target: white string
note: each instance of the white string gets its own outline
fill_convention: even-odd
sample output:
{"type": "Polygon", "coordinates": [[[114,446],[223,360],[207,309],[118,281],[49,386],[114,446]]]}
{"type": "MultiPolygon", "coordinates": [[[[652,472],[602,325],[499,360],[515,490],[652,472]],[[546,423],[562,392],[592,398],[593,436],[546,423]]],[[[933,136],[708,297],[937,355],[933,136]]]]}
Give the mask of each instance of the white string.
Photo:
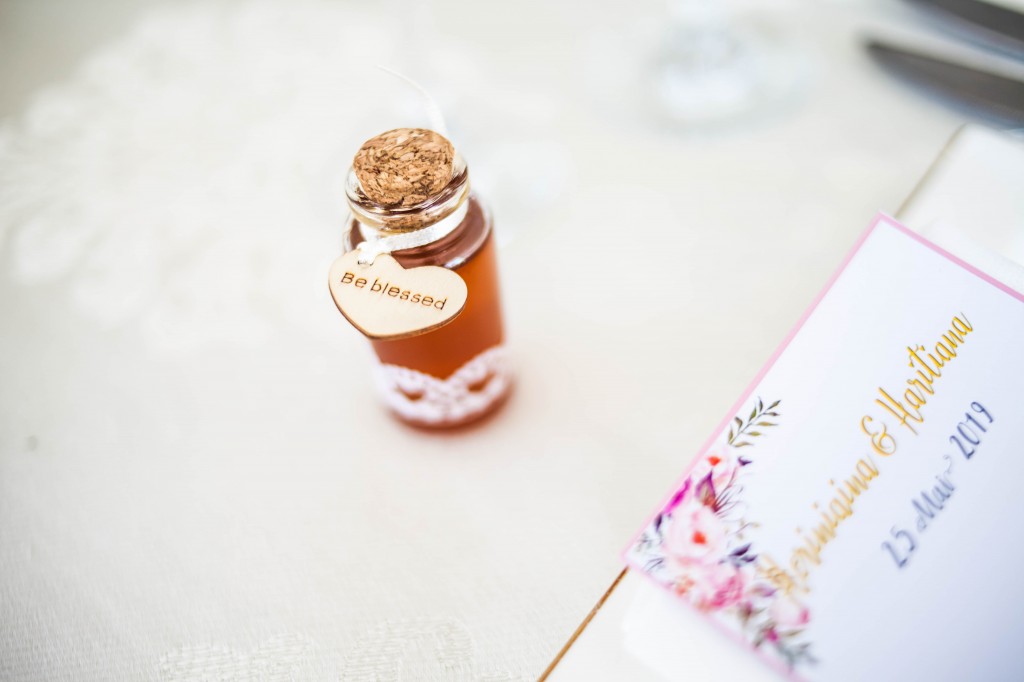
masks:
{"type": "Polygon", "coordinates": [[[448,136],[447,130],[441,109],[437,103],[427,90],[410,78],[388,67],[378,64],[377,68],[401,80],[416,90],[424,100],[424,104],[427,110],[427,115],[432,128],[447,138],[448,136]]]}
{"type": "MultiPolygon", "coordinates": [[[[419,247],[441,239],[451,233],[462,221],[466,214],[468,207],[468,201],[449,216],[429,227],[411,232],[388,236],[379,236],[378,232],[373,239],[368,238],[357,247],[360,252],[357,263],[370,266],[378,255],[419,247]]],[[[447,128],[440,107],[427,90],[409,77],[379,63],[377,68],[399,79],[417,91],[422,98],[427,111],[427,116],[432,129],[448,138],[447,128]]],[[[363,225],[364,232],[373,229],[363,225]]]]}

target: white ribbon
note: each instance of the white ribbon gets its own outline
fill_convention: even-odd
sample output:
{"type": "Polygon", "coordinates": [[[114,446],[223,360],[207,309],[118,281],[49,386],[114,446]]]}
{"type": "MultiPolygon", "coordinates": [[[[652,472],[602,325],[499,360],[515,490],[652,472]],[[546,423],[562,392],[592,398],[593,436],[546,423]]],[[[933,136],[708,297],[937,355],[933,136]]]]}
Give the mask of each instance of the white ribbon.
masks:
{"type": "MultiPolygon", "coordinates": [[[[419,247],[436,241],[450,234],[463,220],[468,210],[468,199],[449,216],[428,227],[419,230],[386,236],[381,236],[384,232],[361,223],[361,230],[366,240],[357,247],[360,252],[357,262],[361,265],[371,265],[378,255],[419,247]]],[[[401,80],[416,90],[422,97],[433,129],[447,137],[446,127],[440,108],[425,88],[406,76],[383,65],[377,65],[377,68],[401,80]]]]}
{"type": "Polygon", "coordinates": [[[357,261],[361,265],[371,265],[377,256],[414,248],[434,242],[450,234],[464,219],[468,211],[469,201],[467,200],[450,215],[434,224],[419,230],[384,236],[384,232],[361,223],[361,231],[366,239],[355,248],[360,252],[357,261]]]}

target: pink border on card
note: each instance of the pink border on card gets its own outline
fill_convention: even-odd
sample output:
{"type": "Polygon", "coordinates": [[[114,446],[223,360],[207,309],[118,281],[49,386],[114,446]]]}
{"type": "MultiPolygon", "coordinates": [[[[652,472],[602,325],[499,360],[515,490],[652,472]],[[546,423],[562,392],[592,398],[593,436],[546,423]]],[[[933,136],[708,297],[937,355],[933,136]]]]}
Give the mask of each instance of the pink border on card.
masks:
{"type": "MultiPolygon", "coordinates": [[[[655,580],[644,570],[629,560],[628,553],[642,533],[649,527],[653,520],[667,505],[736,413],[740,410],[822,301],[852,261],[868,238],[881,223],[895,229],[1013,297],[1024,303],[1024,293],[1019,292],[909,229],[887,214],[880,212],[857,240],[839,267],[800,318],[798,322],[783,340],[699,450],[696,456],[660,504],[648,517],[621,554],[625,563],[665,590],[670,591],[655,580]]],[[[798,682],[805,682],[803,678],[781,661],[751,646],[742,636],[726,625],[694,608],[688,601],[680,599],[679,601],[702,615],[720,631],[742,645],[744,649],[751,651],[777,672],[789,679],[798,682]]]]}

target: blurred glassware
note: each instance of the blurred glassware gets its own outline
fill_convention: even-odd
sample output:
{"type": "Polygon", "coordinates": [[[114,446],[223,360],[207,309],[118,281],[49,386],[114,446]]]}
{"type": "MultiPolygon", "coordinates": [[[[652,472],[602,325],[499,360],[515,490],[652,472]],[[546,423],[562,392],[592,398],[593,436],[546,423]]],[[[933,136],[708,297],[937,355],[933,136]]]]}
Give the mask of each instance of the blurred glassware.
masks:
{"type": "Polygon", "coordinates": [[[737,3],[712,0],[668,0],[669,20],[654,59],[654,95],[661,114],[670,121],[691,126],[727,121],[758,113],[776,102],[793,96],[804,78],[801,63],[789,44],[773,35],[765,26],[757,24],[750,12],[737,3]]]}
{"type": "Polygon", "coordinates": [[[796,101],[808,82],[811,69],[795,35],[796,21],[792,21],[799,4],[783,0],[757,3],[750,0],[668,0],[664,10],[655,14],[634,13],[617,18],[614,26],[588,34],[584,65],[584,83],[597,111],[619,120],[616,124],[691,132],[733,128],[770,119],[796,101]]]}

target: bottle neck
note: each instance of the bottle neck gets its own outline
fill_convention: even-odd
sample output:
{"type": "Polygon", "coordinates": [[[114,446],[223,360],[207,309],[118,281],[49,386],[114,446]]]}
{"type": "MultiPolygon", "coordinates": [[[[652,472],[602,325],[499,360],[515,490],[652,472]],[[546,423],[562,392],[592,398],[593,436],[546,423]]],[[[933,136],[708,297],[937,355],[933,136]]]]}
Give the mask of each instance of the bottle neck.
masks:
{"type": "Polygon", "coordinates": [[[417,231],[435,224],[450,216],[465,204],[469,197],[470,187],[467,165],[457,153],[453,161],[451,179],[442,189],[419,203],[410,205],[399,204],[385,205],[377,203],[365,194],[354,169],[350,169],[346,179],[346,199],[354,218],[364,225],[379,231],[394,233],[417,231]]]}
{"type": "MultiPolygon", "coordinates": [[[[435,265],[451,268],[459,267],[472,258],[488,239],[491,231],[491,218],[489,213],[479,200],[472,193],[467,201],[467,211],[465,217],[448,235],[421,247],[392,252],[392,254],[405,268],[435,265]]],[[[353,218],[348,221],[348,228],[345,235],[343,246],[346,252],[357,248],[369,235],[363,233],[366,229],[362,223],[353,218]]]]}
{"type": "Polygon", "coordinates": [[[359,224],[361,233],[364,239],[358,246],[360,252],[359,263],[372,263],[377,255],[408,250],[428,245],[445,238],[458,228],[466,218],[469,208],[469,201],[462,201],[453,212],[436,222],[419,229],[399,232],[384,229],[361,221],[355,213],[353,217],[359,224]]]}
{"type": "Polygon", "coordinates": [[[359,246],[361,253],[359,261],[364,264],[373,262],[377,255],[413,249],[434,243],[450,235],[465,220],[470,202],[470,187],[467,167],[461,156],[456,154],[453,160],[451,179],[441,191],[414,205],[384,205],[376,203],[367,196],[359,182],[355,170],[351,168],[346,180],[346,198],[354,220],[358,223],[364,240],[359,246]]]}

